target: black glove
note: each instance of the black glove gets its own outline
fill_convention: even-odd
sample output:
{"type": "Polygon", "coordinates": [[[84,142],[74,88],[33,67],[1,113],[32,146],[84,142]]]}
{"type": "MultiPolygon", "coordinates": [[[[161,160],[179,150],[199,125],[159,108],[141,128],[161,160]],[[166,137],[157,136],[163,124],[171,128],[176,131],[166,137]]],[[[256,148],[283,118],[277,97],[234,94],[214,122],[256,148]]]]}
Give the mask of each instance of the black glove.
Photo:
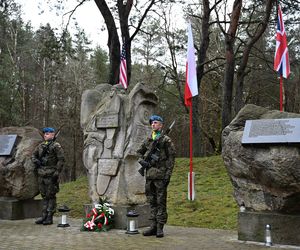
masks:
{"type": "Polygon", "coordinates": [[[46,166],[47,164],[47,158],[43,157],[41,160],[41,164],[42,166],[46,166]]]}
{"type": "Polygon", "coordinates": [[[34,162],[34,163],[37,168],[41,167],[42,164],[40,160],[36,159],[34,162]]]}
{"type": "Polygon", "coordinates": [[[53,180],[56,181],[57,181],[59,177],[59,173],[56,171],[55,171],[52,177],[53,180]]]}
{"type": "Polygon", "coordinates": [[[143,168],[149,169],[148,168],[151,166],[150,163],[142,159],[138,162],[143,168]]]}

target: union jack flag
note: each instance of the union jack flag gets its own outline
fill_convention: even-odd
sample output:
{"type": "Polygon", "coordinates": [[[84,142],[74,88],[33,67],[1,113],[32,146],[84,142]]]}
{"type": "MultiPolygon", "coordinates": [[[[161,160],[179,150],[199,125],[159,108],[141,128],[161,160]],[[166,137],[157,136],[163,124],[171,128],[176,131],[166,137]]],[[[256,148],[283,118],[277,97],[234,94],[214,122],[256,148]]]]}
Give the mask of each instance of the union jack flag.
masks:
{"type": "Polygon", "coordinates": [[[124,43],[122,46],[122,48],[120,60],[120,69],[119,78],[119,82],[126,90],[128,86],[127,77],[127,71],[126,54],[126,48],[124,43]]]}
{"type": "Polygon", "coordinates": [[[286,34],[282,17],[282,12],[280,6],[278,6],[278,17],[276,35],[276,48],[274,62],[274,70],[276,70],[279,74],[285,78],[288,78],[290,71],[289,57],[288,53],[287,40],[286,34]]]}

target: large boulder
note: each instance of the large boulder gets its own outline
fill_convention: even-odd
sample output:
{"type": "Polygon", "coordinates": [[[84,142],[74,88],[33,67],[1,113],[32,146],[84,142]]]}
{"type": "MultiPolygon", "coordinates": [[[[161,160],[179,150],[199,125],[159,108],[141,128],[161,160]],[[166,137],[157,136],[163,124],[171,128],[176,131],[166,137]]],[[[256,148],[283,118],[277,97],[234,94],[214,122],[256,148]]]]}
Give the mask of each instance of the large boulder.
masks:
{"type": "Polygon", "coordinates": [[[38,130],[32,127],[5,127],[0,129],[0,135],[18,135],[13,149],[11,155],[7,156],[0,156],[0,197],[6,197],[15,198],[19,200],[24,200],[29,199],[35,197],[39,193],[38,188],[37,177],[34,170],[34,166],[31,160],[31,156],[35,147],[36,147],[39,142],[41,142],[42,138],[38,130]]]}
{"type": "Polygon", "coordinates": [[[242,145],[241,141],[246,120],[271,119],[294,118],[299,118],[300,114],[276,111],[271,111],[265,108],[253,105],[246,105],[238,114],[232,122],[223,130],[222,137],[223,146],[222,149],[222,154],[224,162],[234,188],[234,196],[239,206],[244,203],[248,210],[257,211],[273,211],[283,213],[300,213],[300,150],[299,145],[291,144],[270,144],[242,145]]]}

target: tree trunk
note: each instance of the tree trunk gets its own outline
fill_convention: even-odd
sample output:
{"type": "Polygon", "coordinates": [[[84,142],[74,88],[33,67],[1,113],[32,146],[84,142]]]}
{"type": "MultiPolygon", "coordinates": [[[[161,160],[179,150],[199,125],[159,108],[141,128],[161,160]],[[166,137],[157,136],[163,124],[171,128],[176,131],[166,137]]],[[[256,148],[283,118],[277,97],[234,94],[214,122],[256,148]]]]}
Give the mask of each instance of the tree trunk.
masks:
{"type": "Polygon", "coordinates": [[[230,25],[228,30],[225,36],[225,53],[226,63],[224,77],[223,89],[222,106],[223,106],[222,111],[222,130],[231,122],[232,116],[232,98],[233,90],[234,72],[235,62],[233,46],[234,46],[235,38],[236,33],[242,5],[242,0],[235,0],[233,5],[233,9],[231,15],[230,25]]]}
{"type": "Polygon", "coordinates": [[[119,13],[120,23],[122,37],[122,41],[123,45],[125,43],[126,52],[127,72],[127,79],[128,83],[130,82],[131,74],[131,41],[129,32],[128,21],[128,17],[132,7],[133,2],[132,0],[128,0],[125,5],[124,3],[123,5],[123,0],[118,0],[117,4],[119,13]]]}
{"type": "Polygon", "coordinates": [[[196,106],[193,102],[193,133],[195,140],[193,140],[193,150],[195,156],[202,156],[202,151],[201,134],[205,134],[201,132],[201,123],[199,107],[200,99],[199,94],[200,96],[200,89],[201,83],[204,73],[204,66],[206,58],[207,50],[209,46],[209,20],[211,11],[209,7],[209,0],[203,0],[203,7],[202,28],[201,26],[202,33],[202,37],[198,54],[197,59],[198,57],[197,64],[197,78],[199,93],[198,97],[193,97],[196,102],[196,106]]]}
{"type": "MultiPolygon", "coordinates": [[[[108,42],[110,63],[109,70],[109,84],[115,84],[119,82],[120,51],[120,42],[117,31],[116,25],[112,13],[107,4],[105,0],[94,0],[103,17],[105,21],[108,32],[108,42]]],[[[127,76],[128,84],[129,86],[131,75],[131,42],[134,38],[140,29],[143,22],[151,8],[156,2],[156,0],[147,1],[148,6],[142,15],[136,29],[130,37],[128,23],[128,17],[133,5],[133,0],[129,0],[125,1],[121,0],[117,0],[116,6],[117,5],[120,24],[122,39],[125,44],[126,50],[127,72],[127,76]]]]}
{"type": "Polygon", "coordinates": [[[76,126],[73,130],[73,153],[72,151],[73,157],[73,163],[71,168],[70,179],[71,181],[75,181],[76,179],[76,175],[77,161],[76,157],[77,141],[77,130],[76,126]]]}
{"type": "Polygon", "coordinates": [[[119,39],[115,22],[111,12],[108,6],[107,5],[105,0],[95,0],[95,2],[103,17],[105,21],[107,28],[108,33],[108,37],[109,57],[110,62],[109,67],[109,76],[108,83],[112,85],[117,84],[118,82],[119,73],[120,57],[120,43],[119,39]]]}
{"type": "Polygon", "coordinates": [[[268,0],[267,2],[266,0],[265,14],[264,19],[259,23],[255,33],[252,37],[253,38],[249,39],[245,47],[240,65],[237,74],[237,83],[236,87],[235,104],[235,114],[237,114],[244,105],[243,98],[243,94],[244,80],[245,76],[250,72],[246,72],[246,68],[248,63],[249,57],[251,50],[256,42],[259,40],[265,31],[267,27],[269,20],[272,8],[272,6],[275,1],[276,0],[268,0]]]}

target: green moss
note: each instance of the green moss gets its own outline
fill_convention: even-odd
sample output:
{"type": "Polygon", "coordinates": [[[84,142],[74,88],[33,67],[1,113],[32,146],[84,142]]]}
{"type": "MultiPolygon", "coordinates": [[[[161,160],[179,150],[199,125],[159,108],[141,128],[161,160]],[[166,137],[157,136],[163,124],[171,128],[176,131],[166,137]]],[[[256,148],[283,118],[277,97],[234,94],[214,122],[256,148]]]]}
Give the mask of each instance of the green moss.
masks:
{"type": "MultiPolygon", "coordinates": [[[[168,190],[168,212],[169,216],[168,221],[168,225],[176,225],[192,227],[197,227],[217,229],[236,229],[238,208],[232,196],[233,189],[222,160],[221,156],[211,156],[213,157],[197,158],[193,158],[193,170],[196,174],[195,178],[196,196],[194,201],[188,201],[187,196],[188,185],[187,182],[189,170],[189,159],[185,158],[177,158],[174,170],[168,190]]],[[[71,209],[70,216],[79,218],[83,218],[83,205],[89,203],[88,188],[87,177],[82,177],[73,182],[62,184],[58,196],[58,206],[64,204],[68,205],[71,209]]]]}

